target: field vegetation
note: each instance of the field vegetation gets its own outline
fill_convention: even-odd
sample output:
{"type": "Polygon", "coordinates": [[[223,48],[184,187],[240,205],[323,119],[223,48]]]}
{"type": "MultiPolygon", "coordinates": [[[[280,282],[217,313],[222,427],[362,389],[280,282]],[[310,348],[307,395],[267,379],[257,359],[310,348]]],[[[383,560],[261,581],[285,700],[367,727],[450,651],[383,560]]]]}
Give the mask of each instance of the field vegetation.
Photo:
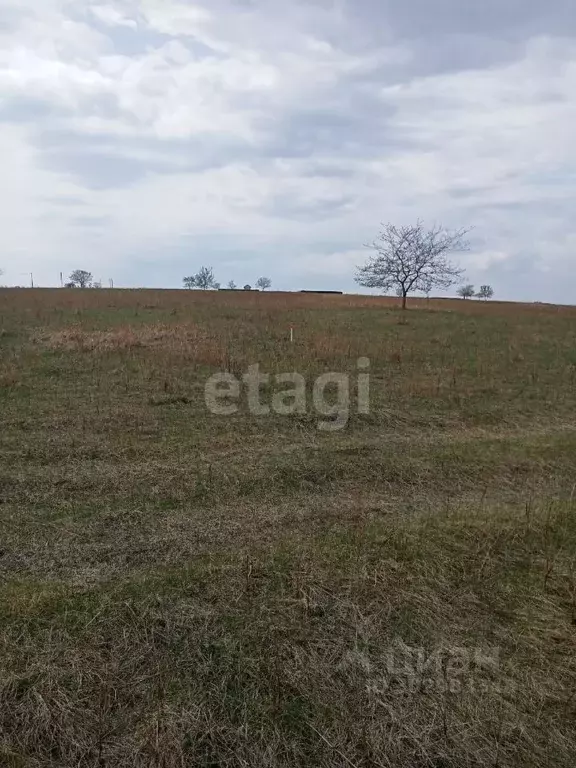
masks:
{"type": "Polygon", "coordinates": [[[576,308],[454,300],[411,300],[405,313],[392,298],[237,292],[2,289],[0,295],[0,766],[192,766],[458,768],[574,766],[576,753],[576,308]],[[241,375],[255,362],[267,373],[300,372],[309,383],[326,371],[349,373],[353,383],[360,356],[371,360],[371,409],[367,415],[352,409],[346,430],[320,432],[316,413],[256,417],[243,406],[229,417],[211,415],[204,403],[204,382],[219,370],[241,375]]]}

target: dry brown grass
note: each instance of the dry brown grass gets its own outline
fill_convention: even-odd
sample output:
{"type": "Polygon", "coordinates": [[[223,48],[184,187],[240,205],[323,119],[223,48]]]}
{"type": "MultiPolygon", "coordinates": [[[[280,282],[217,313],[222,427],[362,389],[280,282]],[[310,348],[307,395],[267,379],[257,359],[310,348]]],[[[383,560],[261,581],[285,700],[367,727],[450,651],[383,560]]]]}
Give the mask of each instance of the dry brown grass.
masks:
{"type": "Polygon", "coordinates": [[[158,324],[154,325],[122,326],[106,331],[85,330],[80,327],[54,331],[43,329],[34,331],[31,336],[32,342],[40,344],[49,350],[56,351],[103,354],[113,352],[127,352],[139,349],[149,349],[153,352],[169,349],[172,356],[182,352],[191,360],[197,363],[210,366],[225,365],[227,352],[226,347],[220,340],[195,324],[176,324],[170,325],[158,324]]]}
{"type": "Polygon", "coordinates": [[[139,347],[149,347],[153,348],[168,344],[175,345],[189,346],[194,349],[210,340],[209,335],[199,327],[192,325],[177,325],[167,326],[159,324],[151,326],[125,326],[106,331],[85,331],[81,327],[56,331],[35,331],[31,338],[33,342],[42,343],[49,349],[58,351],[103,352],[128,350],[139,347]]]}
{"type": "Polygon", "coordinates": [[[18,385],[20,378],[18,370],[14,364],[8,363],[0,363],[0,387],[7,389],[18,385]]]}

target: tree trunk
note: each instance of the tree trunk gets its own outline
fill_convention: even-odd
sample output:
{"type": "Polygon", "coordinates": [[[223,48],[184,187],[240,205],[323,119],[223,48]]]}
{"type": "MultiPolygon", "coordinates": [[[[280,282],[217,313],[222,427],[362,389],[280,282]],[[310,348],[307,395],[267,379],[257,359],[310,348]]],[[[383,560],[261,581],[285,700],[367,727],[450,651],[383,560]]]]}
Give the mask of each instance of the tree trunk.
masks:
{"type": "Polygon", "coordinates": [[[406,309],[407,299],[407,294],[404,293],[402,296],[402,309],[404,310],[406,309]]]}

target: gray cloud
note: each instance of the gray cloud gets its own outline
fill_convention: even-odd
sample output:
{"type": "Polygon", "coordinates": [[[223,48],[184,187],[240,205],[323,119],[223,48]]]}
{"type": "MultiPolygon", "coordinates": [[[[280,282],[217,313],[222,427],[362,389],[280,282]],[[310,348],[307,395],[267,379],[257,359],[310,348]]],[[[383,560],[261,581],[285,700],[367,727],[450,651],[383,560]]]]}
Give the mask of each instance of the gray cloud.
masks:
{"type": "Polygon", "coordinates": [[[30,12],[26,9],[18,6],[14,4],[15,5],[8,5],[2,9],[2,14],[0,17],[0,31],[10,31],[17,27],[23,20],[30,16],[30,12]]]}
{"type": "Polygon", "coordinates": [[[403,139],[399,131],[387,121],[393,110],[387,105],[377,105],[375,99],[364,98],[354,99],[344,96],[346,110],[343,104],[339,104],[333,109],[308,109],[296,110],[273,122],[269,128],[268,137],[263,143],[262,150],[269,155],[285,157],[333,156],[339,154],[346,157],[367,157],[372,151],[385,149],[390,151],[400,146],[407,147],[407,140],[403,139]]]}
{"type": "Polygon", "coordinates": [[[110,225],[113,221],[111,216],[76,216],[71,219],[71,223],[82,228],[94,228],[98,229],[110,225]]]}
{"type": "Polygon", "coordinates": [[[38,123],[38,121],[47,119],[54,115],[57,110],[47,101],[28,98],[23,96],[16,98],[7,98],[0,102],[0,122],[13,123],[38,123]]]}
{"type": "Polygon", "coordinates": [[[98,190],[130,186],[145,178],[153,170],[143,163],[131,158],[123,157],[103,152],[64,150],[56,150],[43,154],[43,163],[45,167],[64,171],[89,189],[98,190]]]}
{"type": "Polygon", "coordinates": [[[357,198],[353,195],[338,195],[324,199],[309,200],[305,198],[298,199],[293,195],[282,194],[274,196],[271,200],[267,202],[265,208],[266,212],[273,216],[302,221],[318,222],[324,220],[328,220],[354,209],[357,198]]]}
{"type": "Polygon", "coordinates": [[[546,36],[568,38],[576,36],[576,16],[572,0],[552,0],[548,3],[528,2],[524,0],[487,0],[483,2],[471,3],[458,0],[438,0],[432,5],[426,0],[408,0],[399,3],[394,0],[347,0],[351,30],[347,43],[355,49],[364,45],[389,45],[393,43],[404,46],[410,51],[410,59],[397,69],[387,66],[378,68],[375,73],[380,82],[401,82],[407,78],[490,67],[511,62],[522,56],[526,43],[529,39],[546,36]]]}
{"type": "Polygon", "coordinates": [[[374,20],[388,22],[394,33],[409,38],[437,39],[451,34],[489,37],[493,39],[515,41],[538,35],[563,35],[576,32],[576,19],[572,0],[550,0],[546,4],[519,0],[484,0],[480,3],[464,3],[457,0],[437,0],[432,7],[426,0],[405,0],[401,4],[390,0],[354,0],[355,14],[361,24],[378,34],[374,20]]]}
{"type": "Polygon", "coordinates": [[[34,134],[34,145],[40,151],[43,164],[48,168],[69,174],[88,189],[106,189],[119,188],[132,185],[152,174],[169,174],[197,173],[212,168],[218,168],[240,158],[248,160],[255,155],[241,142],[235,144],[233,137],[226,141],[210,140],[209,136],[202,139],[165,141],[151,138],[112,137],[104,135],[87,135],[78,132],[52,129],[34,134]]]}

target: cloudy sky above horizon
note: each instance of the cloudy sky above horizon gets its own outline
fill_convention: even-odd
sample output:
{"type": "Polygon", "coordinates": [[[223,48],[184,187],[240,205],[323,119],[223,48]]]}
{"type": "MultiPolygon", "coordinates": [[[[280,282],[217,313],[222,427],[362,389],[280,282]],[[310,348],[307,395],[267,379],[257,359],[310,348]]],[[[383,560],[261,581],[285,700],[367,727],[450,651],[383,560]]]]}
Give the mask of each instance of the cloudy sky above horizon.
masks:
{"type": "Polygon", "coordinates": [[[5,285],[25,284],[30,271],[39,285],[55,285],[74,268],[90,269],[97,278],[123,286],[180,287],[182,276],[210,264],[221,282],[253,283],[260,274],[269,275],[277,289],[321,288],[353,291],[354,267],[368,255],[362,244],[376,236],[381,221],[407,223],[420,218],[450,227],[473,226],[472,250],[458,258],[472,283],[492,283],[499,298],[576,303],[576,141],[576,12],[571,1],[485,0],[480,4],[455,0],[202,0],[195,2],[163,0],[0,0],[1,267],[5,285]]]}

